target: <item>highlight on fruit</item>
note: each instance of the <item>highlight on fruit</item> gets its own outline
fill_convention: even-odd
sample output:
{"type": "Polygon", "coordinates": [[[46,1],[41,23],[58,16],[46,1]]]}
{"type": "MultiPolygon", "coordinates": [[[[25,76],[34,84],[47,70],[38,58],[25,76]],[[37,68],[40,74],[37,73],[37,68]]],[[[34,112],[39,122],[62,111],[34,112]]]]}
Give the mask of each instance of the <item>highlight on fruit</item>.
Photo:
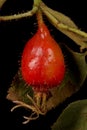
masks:
{"type": "MultiPolygon", "coordinates": [[[[87,71],[83,71],[87,69],[87,63],[86,61],[87,51],[85,52],[83,51],[87,50],[87,33],[79,29],[75,23],[68,17],[61,13],[50,8],[40,0],[34,0],[33,2],[33,6],[31,10],[24,13],[17,14],[6,16],[0,16],[0,21],[15,20],[27,17],[33,16],[34,14],[36,15],[37,23],[37,30],[35,34],[26,42],[22,53],[20,61],[20,65],[18,73],[14,77],[12,84],[8,91],[7,99],[10,99],[13,103],[17,104],[13,107],[12,107],[11,111],[13,111],[17,108],[22,107],[26,108],[26,110],[29,110],[30,114],[29,116],[24,116],[25,122],[24,120],[23,124],[27,124],[28,122],[32,120],[36,120],[39,116],[40,115],[44,115],[51,109],[56,107],[59,103],[64,101],[67,97],[70,97],[73,93],[77,92],[82,85],[85,80],[87,76],[87,71]],[[51,22],[54,27],[74,41],[74,42],[79,49],[79,53],[74,51],[70,48],[69,49],[68,45],[63,44],[64,46],[67,51],[66,53],[69,59],[68,63],[70,64],[66,70],[66,67],[65,60],[63,52],[59,43],[58,44],[52,36],[48,27],[43,19],[43,14],[46,15],[47,19],[51,22]],[[72,65],[70,63],[71,61],[72,65]]],[[[0,7],[1,7],[3,3],[2,3],[0,7]]]]}
{"type": "Polygon", "coordinates": [[[59,45],[52,37],[48,28],[44,22],[43,20],[43,16],[40,10],[36,14],[38,28],[36,32],[31,39],[28,40],[24,47],[21,58],[21,64],[20,69],[22,78],[25,82],[28,85],[25,87],[31,86],[33,90],[34,94],[33,99],[27,92],[27,97],[32,103],[32,105],[24,103],[25,102],[19,101],[14,101],[17,105],[12,108],[11,111],[21,106],[29,109],[32,110],[32,114],[28,117],[23,117],[27,120],[23,122],[25,124],[29,122],[31,120],[37,119],[39,116],[39,114],[44,115],[46,114],[47,110],[46,104],[50,94],[50,89],[54,88],[55,87],[59,87],[64,78],[65,72],[65,65],[64,56],[60,46],[59,45]]]}

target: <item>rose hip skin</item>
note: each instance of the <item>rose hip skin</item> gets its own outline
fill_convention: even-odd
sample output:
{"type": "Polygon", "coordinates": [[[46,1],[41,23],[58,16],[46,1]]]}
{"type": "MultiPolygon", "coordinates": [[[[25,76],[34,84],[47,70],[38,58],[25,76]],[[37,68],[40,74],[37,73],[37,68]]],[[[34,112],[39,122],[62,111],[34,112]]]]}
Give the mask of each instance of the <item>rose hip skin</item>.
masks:
{"type": "Polygon", "coordinates": [[[52,37],[48,29],[44,23],[40,24],[36,33],[26,44],[24,48],[22,56],[21,65],[22,76],[23,78],[26,82],[27,83],[32,86],[33,89],[38,92],[46,92],[51,88],[58,86],[60,84],[64,77],[65,72],[65,68],[64,57],[60,47],[57,43],[52,37]]]}

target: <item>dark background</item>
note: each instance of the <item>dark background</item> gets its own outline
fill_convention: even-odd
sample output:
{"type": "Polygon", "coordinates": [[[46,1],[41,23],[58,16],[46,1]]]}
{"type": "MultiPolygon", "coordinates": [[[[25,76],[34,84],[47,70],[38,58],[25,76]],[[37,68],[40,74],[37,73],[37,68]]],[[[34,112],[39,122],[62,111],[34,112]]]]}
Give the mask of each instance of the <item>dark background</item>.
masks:
{"type": "MultiPolygon", "coordinates": [[[[35,25],[36,21],[35,16],[33,16],[29,18],[24,18],[20,20],[15,20],[4,22],[0,22],[0,129],[4,129],[5,128],[10,130],[14,129],[27,130],[32,130],[36,129],[39,130],[41,129],[50,130],[50,126],[55,122],[57,118],[65,107],[71,102],[79,99],[83,99],[87,98],[87,90],[86,85],[87,87],[87,81],[83,84],[82,88],[75,94],[54,109],[50,111],[44,116],[40,116],[40,118],[34,121],[32,121],[28,124],[26,125],[22,125],[23,118],[22,117],[24,113],[24,111],[19,109],[11,113],[10,110],[12,108],[13,104],[12,102],[7,100],[6,97],[8,88],[9,88],[14,76],[17,72],[18,69],[22,51],[25,44],[28,39],[32,37],[32,36],[35,32],[37,27],[37,25],[35,25]]],[[[57,10],[65,14],[71,18],[74,21],[78,27],[87,32],[87,13],[86,15],[87,10],[86,6],[86,2],[85,0],[81,1],[77,1],[80,3],[76,3],[76,0],[65,1],[63,0],[43,0],[48,6],[55,10],[57,10]]],[[[16,13],[24,12],[29,10],[32,8],[33,0],[7,0],[7,1],[4,5],[0,11],[1,16],[2,15],[10,15],[16,13]]],[[[46,21],[48,26],[49,27],[52,34],[56,40],[64,42],[69,42],[70,40],[53,27],[45,18],[46,21]]]]}

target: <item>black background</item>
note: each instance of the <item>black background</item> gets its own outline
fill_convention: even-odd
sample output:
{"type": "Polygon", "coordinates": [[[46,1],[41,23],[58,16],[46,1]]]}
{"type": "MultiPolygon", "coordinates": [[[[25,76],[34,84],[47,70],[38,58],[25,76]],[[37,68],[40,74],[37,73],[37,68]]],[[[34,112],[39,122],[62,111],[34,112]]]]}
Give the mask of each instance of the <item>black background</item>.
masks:
{"type": "MultiPolygon", "coordinates": [[[[14,129],[27,130],[35,130],[35,129],[39,130],[41,129],[50,130],[50,126],[55,122],[57,118],[65,107],[71,102],[76,100],[83,99],[87,98],[87,91],[86,87],[87,85],[87,81],[85,81],[85,82],[81,89],[75,94],[54,109],[50,111],[44,116],[40,116],[40,118],[34,121],[32,121],[26,125],[22,125],[23,118],[22,117],[24,113],[24,110],[17,109],[17,110],[11,113],[10,111],[11,107],[12,109],[13,103],[7,100],[6,97],[8,88],[9,88],[13,78],[16,73],[18,69],[22,51],[25,44],[28,39],[35,33],[37,26],[35,25],[36,21],[35,16],[33,16],[29,18],[24,18],[20,20],[15,20],[4,22],[0,22],[0,129],[4,129],[5,128],[10,130],[14,129]]],[[[86,4],[85,0],[81,1],[77,1],[77,3],[73,0],[68,1],[60,0],[43,0],[48,6],[55,10],[57,10],[65,14],[71,18],[76,24],[78,27],[85,31],[87,31],[87,18],[86,13],[87,11],[86,4]]],[[[31,0],[7,0],[7,1],[4,5],[0,11],[1,16],[2,15],[10,15],[16,13],[24,12],[30,10],[32,7],[33,1],[31,0]]],[[[70,39],[67,38],[57,30],[45,19],[50,30],[52,34],[56,40],[61,41],[69,42],[70,39]]]]}

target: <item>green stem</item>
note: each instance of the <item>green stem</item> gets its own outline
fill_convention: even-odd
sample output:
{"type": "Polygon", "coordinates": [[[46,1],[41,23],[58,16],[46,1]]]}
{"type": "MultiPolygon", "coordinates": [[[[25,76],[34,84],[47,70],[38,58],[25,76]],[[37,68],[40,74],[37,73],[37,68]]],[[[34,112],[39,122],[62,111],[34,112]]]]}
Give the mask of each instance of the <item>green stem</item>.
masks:
{"type": "Polygon", "coordinates": [[[35,11],[37,11],[41,0],[34,0],[33,6],[32,10],[29,11],[24,13],[17,14],[5,16],[0,16],[0,21],[4,21],[17,19],[21,19],[22,18],[31,16],[37,12],[35,11]]]}
{"type": "Polygon", "coordinates": [[[77,34],[86,38],[87,38],[87,33],[78,29],[69,27],[68,26],[61,23],[57,25],[59,26],[57,27],[60,27],[62,29],[68,30],[77,34]]]}
{"type": "Polygon", "coordinates": [[[34,0],[34,2],[33,6],[37,6],[38,7],[41,1],[42,0],[34,0]]]}

